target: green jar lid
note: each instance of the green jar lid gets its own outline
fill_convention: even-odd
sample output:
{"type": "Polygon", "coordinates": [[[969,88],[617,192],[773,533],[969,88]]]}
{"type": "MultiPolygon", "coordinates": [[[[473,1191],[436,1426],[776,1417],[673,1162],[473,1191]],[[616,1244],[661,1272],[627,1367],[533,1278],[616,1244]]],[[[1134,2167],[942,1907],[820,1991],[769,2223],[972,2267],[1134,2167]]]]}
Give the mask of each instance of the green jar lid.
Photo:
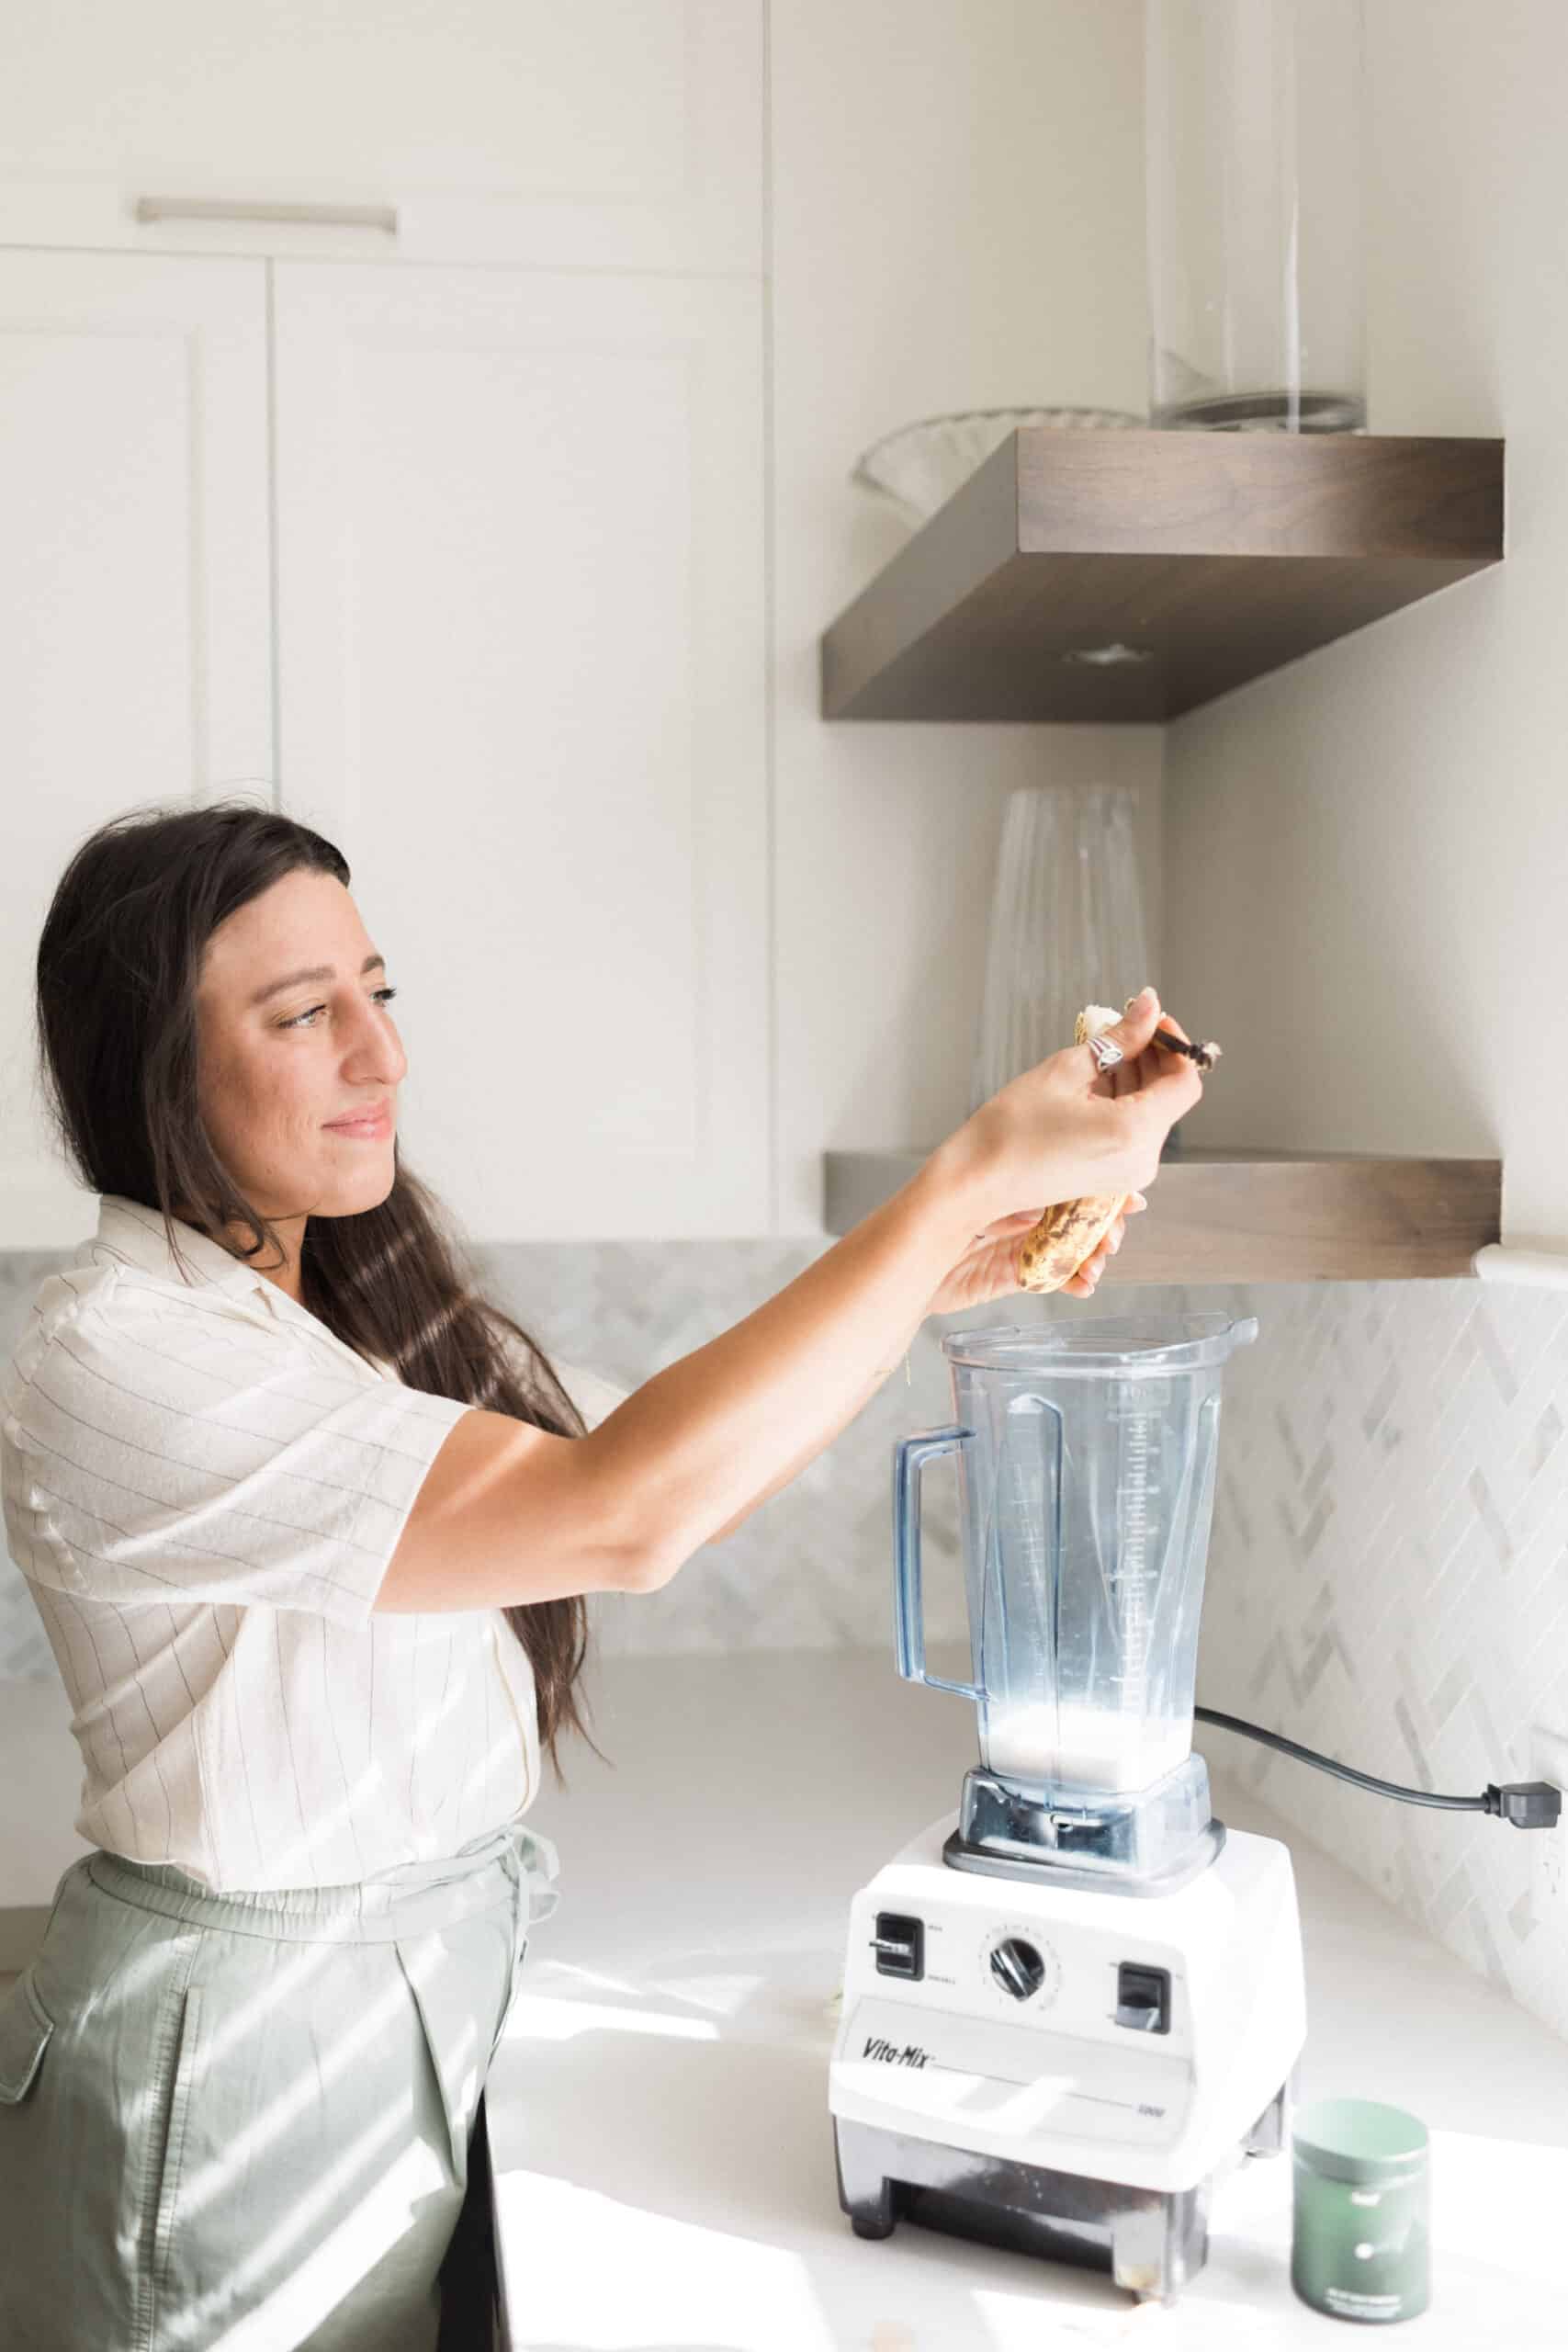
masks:
{"type": "Polygon", "coordinates": [[[1394,2106],[1351,2097],[1321,2099],[1299,2111],[1292,2127],[1293,2154],[1322,2176],[1354,2183],[1374,2185],[1426,2162],[1428,2141],[1427,2128],[1418,2118],[1394,2106]]]}

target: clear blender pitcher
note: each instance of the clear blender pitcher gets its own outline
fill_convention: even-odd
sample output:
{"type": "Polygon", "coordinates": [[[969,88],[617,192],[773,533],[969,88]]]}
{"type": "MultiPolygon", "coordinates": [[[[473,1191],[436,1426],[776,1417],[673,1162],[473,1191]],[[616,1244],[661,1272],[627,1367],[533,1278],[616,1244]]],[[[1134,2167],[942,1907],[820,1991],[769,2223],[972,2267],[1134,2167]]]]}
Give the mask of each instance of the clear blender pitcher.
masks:
{"type": "Polygon", "coordinates": [[[1188,1314],[968,1328],[943,1335],[956,1412],[953,1427],[897,1442],[894,1479],[897,1658],[901,1676],[973,1699],[978,1709],[980,1769],[966,1775],[959,1826],[945,1852],[952,1864],[1004,1874],[1042,1868],[1088,1884],[1165,1892],[1213,1860],[1224,1832],[1211,1817],[1207,1767],[1190,1749],[1199,1623],[1215,1482],[1223,1364],[1258,1334],[1257,1319],[1188,1314]],[[920,1480],[928,1462],[956,1453],[974,1682],[952,1683],[926,1671],[921,1604],[920,1480]]]}

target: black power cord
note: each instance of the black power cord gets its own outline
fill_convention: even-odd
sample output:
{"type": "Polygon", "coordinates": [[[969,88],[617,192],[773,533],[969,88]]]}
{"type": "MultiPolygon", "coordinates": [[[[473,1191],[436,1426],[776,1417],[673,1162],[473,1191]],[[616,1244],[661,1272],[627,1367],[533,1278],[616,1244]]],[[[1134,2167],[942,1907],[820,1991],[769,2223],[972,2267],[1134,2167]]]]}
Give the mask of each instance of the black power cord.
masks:
{"type": "Polygon", "coordinates": [[[1379,1795],[1441,1809],[1476,1811],[1497,1816],[1520,1828],[1536,1829],[1555,1826],[1562,1810],[1562,1792],[1553,1782],[1540,1781],[1509,1784],[1488,1784],[1483,1795],[1444,1795],[1385,1781],[1332,1759],[1282,1736],[1216,1710],[1195,1705],[1193,1718],[1244,1736],[1379,1795]]]}

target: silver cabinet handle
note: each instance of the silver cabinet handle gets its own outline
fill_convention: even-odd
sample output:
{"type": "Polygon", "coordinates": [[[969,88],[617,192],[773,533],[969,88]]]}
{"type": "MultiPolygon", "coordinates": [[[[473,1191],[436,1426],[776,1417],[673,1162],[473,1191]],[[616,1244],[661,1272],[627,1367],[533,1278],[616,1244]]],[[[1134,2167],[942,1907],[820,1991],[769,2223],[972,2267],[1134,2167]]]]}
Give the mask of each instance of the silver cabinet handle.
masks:
{"type": "Polygon", "coordinates": [[[307,204],[169,197],[141,197],[135,203],[135,219],[143,221],[169,219],[284,222],[375,228],[397,234],[397,210],[396,206],[307,204]]]}

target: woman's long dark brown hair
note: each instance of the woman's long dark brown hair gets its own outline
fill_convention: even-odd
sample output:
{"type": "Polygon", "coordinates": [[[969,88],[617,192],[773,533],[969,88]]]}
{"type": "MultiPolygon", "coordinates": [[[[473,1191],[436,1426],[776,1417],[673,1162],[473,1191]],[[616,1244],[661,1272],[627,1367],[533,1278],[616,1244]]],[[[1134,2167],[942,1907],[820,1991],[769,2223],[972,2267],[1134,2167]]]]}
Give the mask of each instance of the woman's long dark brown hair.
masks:
{"type": "MultiPolygon", "coordinates": [[[[274,1228],[238,1190],[210,1145],[198,1112],[197,989],[209,939],[227,917],[295,869],[324,871],[348,886],[351,868],[335,845],[304,824],[264,807],[232,799],[188,808],[135,808],[103,824],[73,852],[43,922],[37,960],[37,1020],[46,1108],[78,1177],[94,1193],[120,1195],[160,1212],[179,1264],[175,1215],[233,1252],[225,1227],[250,1228],[258,1238],[243,1254],[279,1263],[285,1254],[274,1228]]],[[[507,1415],[557,1435],[581,1437],[585,1425],[537,1343],[510,1317],[477,1295],[467,1252],[446,1212],[403,1163],[394,1141],[395,1182],[385,1202],[354,1216],[310,1217],[301,1248],[300,1287],[305,1307],[356,1352],[389,1361],[405,1385],[507,1415]],[[520,1366],[501,1335],[504,1329],[523,1343],[520,1366]]],[[[540,1739],[563,1786],[557,1736],[570,1726],[603,1757],[585,1727],[576,1688],[589,1648],[586,1600],[576,1595],[504,1610],[534,1668],[540,1739]]]]}

